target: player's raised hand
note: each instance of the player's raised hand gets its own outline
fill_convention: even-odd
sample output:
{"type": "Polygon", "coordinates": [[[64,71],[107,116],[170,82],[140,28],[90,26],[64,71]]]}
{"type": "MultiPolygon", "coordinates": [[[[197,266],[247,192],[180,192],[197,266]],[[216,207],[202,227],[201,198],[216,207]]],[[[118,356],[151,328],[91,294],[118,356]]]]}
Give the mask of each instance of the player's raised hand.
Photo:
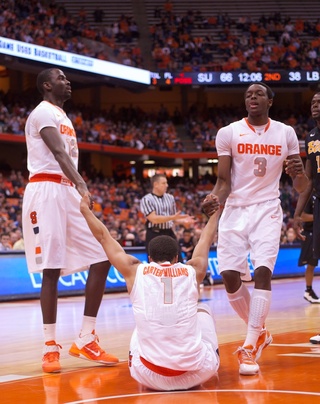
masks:
{"type": "Polygon", "coordinates": [[[295,231],[297,238],[301,240],[305,240],[306,237],[302,234],[303,228],[303,222],[300,216],[294,216],[293,224],[293,228],[295,231]]]}
{"type": "Polygon", "coordinates": [[[82,212],[89,208],[91,211],[93,207],[93,201],[91,197],[89,192],[85,192],[81,199],[80,204],[80,211],[82,212]]]}
{"type": "Polygon", "coordinates": [[[304,175],[304,166],[302,160],[298,158],[294,158],[290,159],[287,159],[285,162],[285,173],[293,177],[297,176],[301,176],[304,175]]]}
{"type": "Polygon", "coordinates": [[[220,205],[218,197],[215,195],[210,193],[210,194],[207,195],[203,202],[201,206],[202,211],[209,217],[211,217],[216,211],[220,209],[220,205]]]}

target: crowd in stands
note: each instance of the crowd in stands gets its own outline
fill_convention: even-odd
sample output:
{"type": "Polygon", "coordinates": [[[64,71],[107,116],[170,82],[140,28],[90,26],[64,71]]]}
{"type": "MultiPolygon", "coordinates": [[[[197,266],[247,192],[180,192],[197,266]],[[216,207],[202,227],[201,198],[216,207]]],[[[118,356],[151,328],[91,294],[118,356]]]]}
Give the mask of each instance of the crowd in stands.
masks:
{"type": "MultiPolygon", "coordinates": [[[[115,174],[113,178],[105,178],[101,176],[91,177],[90,173],[82,172],[94,200],[94,213],[101,221],[107,225],[115,239],[125,247],[136,246],[143,246],[145,238],[145,219],[140,210],[140,201],[143,195],[150,191],[150,182],[148,178],[140,182],[133,177],[121,178],[115,174]]],[[[19,171],[12,170],[8,172],[0,172],[0,251],[20,250],[24,249],[21,218],[23,193],[28,180],[26,175],[19,171]]],[[[177,209],[195,217],[196,221],[194,227],[187,227],[180,225],[175,228],[180,244],[184,249],[184,255],[186,259],[191,250],[190,246],[196,243],[207,220],[199,208],[205,196],[210,192],[215,181],[215,176],[205,175],[199,179],[196,183],[190,179],[179,177],[168,177],[169,191],[174,197],[177,205],[177,209]]],[[[297,194],[293,188],[289,179],[284,173],[280,190],[282,206],[284,211],[283,232],[280,243],[293,243],[292,236],[292,219],[297,199],[297,194]]]]}
{"type": "MultiPolygon", "coordinates": [[[[227,107],[212,107],[201,109],[195,103],[190,109],[185,124],[185,128],[186,132],[193,142],[197,151],[216,151],[215,142],[217,132],[220,128],[246,116],[246,112],[243,108],[227,107]]],[[[270,115],[272,119],[278,120],[294,128],[300,143],[300,150],[304,152],[304,139],[311,129],[315,127],[315,122],[310,116],[309,105],[305,105],[294,111],[289,108],[279,109],[272,108],[270,115]]]]}
{"type": "MultiPolygon", "coordinates": [[[[273,69],[319,70],[320,58],[320,19],[317,14],[311,22],[302,18],[295,19],[277,12],[271,15],[261,15],[258,21],[254,21],[250,16],[240,16],[235,21],[226,13],[209,16],[203,16],[200,10],[188,9],[181,16],[174,13],[174,3],[167,1],[159,2],[154,11],[155,23],[149,27],[150,40],[152,44],[152,56],[158,70],[187,71],[235,71],[239,70],[262,71],[273,69]]],[[[120,63],[137,67],[143,67],[143,61],[138,41],[141,36],[133,16],[121,15],[109,26],[101,25],[93,28],[87,21],[87,13],[84,6],[78,15],[69,15],[65,7],[55,4],[53,0],[49,4],[36,0],[27,1],[21,0],[3,0],[0,6],[0,36],[105,60],[114,59],[120,63]]],[[[100,11],[98,18],[102,19],[100,11]]]]}
{"type": "MultiPolygon", "coordinates": [[[[177,153],[186,151],[185,139],[189,138],[193,145],[193,150],[199,152],[216,151],[215,144],[216,135],[219,128],[243,117],[246,113],[242,108],[228,107],[209,107],[201,110],[197,104],[191,106],[185,118],[177,109],[170,115],[166,107],[162,104],[158,110],[151,113],[147,113],[137,106],[122,107],[117,111],[113,106],[108,110],[98,110],[84,106],[76,106],[69,100],[64,106],[73,123],[79,142],[96,143],[106,145],[132,148],[141,150],[146,149],[156,150],[160,152],[172,151],[177,153]],[[185,133],[184,139],[177,133],[185,133]]],[[[26,120],[30,112],[36,104],[36,101],[32,102],[29,95],[25,100],[23,96],[13,96],[9,94],[0,94],[0,133],[10,133],[16,135],[23,135],[26,120]]],[[[303,149],[305,136],[314,126],[314,121],[310,116],[308,105],[293,111],[289,109],[272,110],[271,117],[292,126],[296,132],[301,144],[301,152],[303,149]]]]}
{"type": "Polygon", "coordinates": [[[200,10],[192,9],[186,10],[182,16],[174,13],[173,2],[167,1],[162,9],[157,7],[154,15],[158,22],[150,28],[153,42],[153,56],[160,70],[207,71],[235,71],[239,70],[256,71],[264,71],[272,69],[319,70],[320,30],[320,20],[316,14],[314,21],[306,21],[301,18],[294,20],[277,12],[271,15],[261,15],[258,21],[254,21],[250,16],[239,16],[237,20],[233,20],[227,13],[218,13],[218,15],[204,16],[200,10]]]}
{"type": "MultiPolygon", "coordinates": [[[[124,107],[116,110],[112,107],[108,110],[101,111],[84,106],[74,106],[70,100],[64,107],[74,126],[77,136],[79,142],[97,143],[102,145],[106,145],[139,149],[150,149],[162,152],[168,151],[179,152],[185,152],[185,147],[181,139],[178,135],[175,122],[181,123],[180,117],[170,116],[165,106],[161,105],[158,111],[151,113],[144,112],[141,108],[134,106],[124,107]]],[[[9,133],[15,135],[24,135],[24,129],[27,117],[35,106],[36,102],[30,104],[30,99],[24,101],[22,97],[0,94],[0,133],[9,133]]]]}
{"type": "Polygon", "coordinates": [[[132,16],[121,15],[110,27],[101,25],[101,29],[93,28],[87,21],[87,14],[85,8],[82,8],[78,15],[70,15],[64,6],[56,4],[53,0],[49,3],[44,1],[32,0],[27,2],[23,0],[2,0],[0,6],[0,36],[55,49],[87,56],[103,60],[108,60],[136,67],[142,67],[141,49],[133,43],[139,36],[137,25],[132,16]]]}

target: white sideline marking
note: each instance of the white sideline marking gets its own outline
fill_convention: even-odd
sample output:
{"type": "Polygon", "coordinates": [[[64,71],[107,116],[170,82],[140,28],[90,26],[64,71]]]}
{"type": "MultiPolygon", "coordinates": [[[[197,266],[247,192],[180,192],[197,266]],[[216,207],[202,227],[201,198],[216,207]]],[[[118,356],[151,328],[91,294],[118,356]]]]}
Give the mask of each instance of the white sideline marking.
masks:
{"type": "Polygon", "coordinates": [[[17,380],[21,380],[33,377],[34,376],[30,376],[18,375],[10,374],[8,375],[0,376],[0,383],[4,382],[8,382],[17,380]]]}
{"type": "MultiPolygon", "coordinates": [[[[281,344],[273,343],[269,346],[290,347],[300,347],[315,348],[316,346],[316,344],[307,343],[293,344],[281,344]]],[[[320,346],[319,347],[320,349],[320,346]]]]}
{"type": "Polygon", "coordinates": [[[282,354],[278,354],[278,356],[282,356],[299,357],[317,357],[317,359],[320,355],[320,351],[319,353],[308,352],[304,352],[306,353],[294,353],[282,354]]]}
{"type": "Polygon", "coordinates": [[[113,396],[108,396],[78,401],[67,402],[64,404],[79,404],[110,400],[127,398],[130,397],[140,397],[158,395],[164,396],[162,395],[185,394],[190,394],[197,393],[195,394],[216,393],[228,393],[232,392],[243,393],[264,393],[268,394],[272,393],[287,394],[315,396],[320,396],[320,393],[314,392],[307,392],[309,391],[304,392],[300,391],[284,390],[254,390],[234,389],[218,390],[213,390],[183,391],[156,392],[154,393],[139,393],[123,395],[113,396]]]}

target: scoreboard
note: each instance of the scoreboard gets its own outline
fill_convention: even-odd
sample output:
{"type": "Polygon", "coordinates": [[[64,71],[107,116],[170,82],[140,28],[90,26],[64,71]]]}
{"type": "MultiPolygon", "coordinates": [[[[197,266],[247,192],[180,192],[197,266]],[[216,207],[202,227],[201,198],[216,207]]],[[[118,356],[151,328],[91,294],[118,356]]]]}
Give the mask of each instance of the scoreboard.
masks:
{"type": "Polygon", "coordinates": [[[320,71],[316,70],[309,71],[281,70],[271,70],[273,71],[259,72],[244,72],[240,71],[234,72],[185,72],[175,73],[167,71],[161,72],[151,72],[151,84],[155,86],[158,85],[163,86],[186,85],[210,85],[214,86],[235,85],[248,84],[258,82],[264,82],[271,85],[276,84],[312,84],[320,82],[320,71]]]}

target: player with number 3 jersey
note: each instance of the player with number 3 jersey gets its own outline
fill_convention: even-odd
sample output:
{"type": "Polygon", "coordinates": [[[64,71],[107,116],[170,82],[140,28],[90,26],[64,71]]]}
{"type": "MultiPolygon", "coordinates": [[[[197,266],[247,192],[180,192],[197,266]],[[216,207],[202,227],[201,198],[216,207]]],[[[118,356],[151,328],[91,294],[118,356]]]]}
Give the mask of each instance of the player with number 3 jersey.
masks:
{"type": "Polygon", "coordinates": [[[219,160],[217,181],[211,194],[206,197],[202,207],[209,216],[218,209],[220,204],[225,205],[219,223],[217,253],[219,271],[222,277],[230,304],[247,326],[247,332],[244,344],[237,349],[240,375],[256,375],[259,371],[258,361],[262,352],[272,341],[272,337],[265,327],[265,323],[271,302],[271,279],[279,249],[280,235],[283,217],[279,196],[279,181],[285,164],[286,172],[292,177],[294,188],[301,193],[307,185],[307,180],[299,153],[299,145],[297,137],[292,127],[269,118],[269,110],[273,102],[273,91],[263,83],[249,85],[245,93],[245,105],[249,116],[218,130],[216,143],[219,160]],[[248,263],[249,256],[254,268],[254,289],[251,295],[242,280],[251,280],[248,263]]]}

